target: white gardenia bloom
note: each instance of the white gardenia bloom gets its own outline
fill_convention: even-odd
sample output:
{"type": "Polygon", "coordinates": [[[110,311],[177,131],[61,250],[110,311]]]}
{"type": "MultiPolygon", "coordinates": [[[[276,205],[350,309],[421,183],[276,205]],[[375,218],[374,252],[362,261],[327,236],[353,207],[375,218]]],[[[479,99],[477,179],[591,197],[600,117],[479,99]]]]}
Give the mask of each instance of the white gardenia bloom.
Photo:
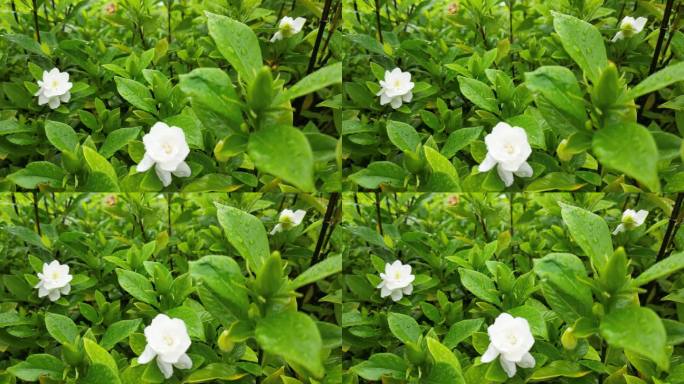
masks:
{"type": "Polygon", "coordinates": [[[412,268],[409,264],[404,265],[397,259],[393,264],[386,264],[384,273],[379,273],[383,281],[375,288],[381,289],[381,297],[384,298],[390,295],[393,301],[399,301],[405,295],[409,295],[413,292],[413,287],[412,283],[415,279],[415,275],[411,274],[412,268]]]}
{"type": "Polygon", "coordinates": [[[502,313],[495,320],[494,324],[490,325],[487,330],[490,341],[488,348],[481,358],[482,363],[488,363],[499,357],[500,365],[511,379],[516,373],[516,365],[522,368],[533,368],[535,365],[535,359],[529,352],[535,341],[530,329],[528,321],[524,318],[520,317],[514,317],[507,313],[502,313]]]}
{"type": "Polygon", "coordinates": [[[405,101],[407,103],[411,101],[413,96],[412,91],[415,85],[411,80],[411,74],[408,72],[403,72],[400,68],[396,68],[391,71],[385,71],[385,79],[380,81],[381,90],[375,95],[380,97],[380,103],[382,106],[390,104],[394,110],[400,108],[405,101]]]}
{"type": "Polygon", "coordinates": [[[67,103],[71,98],[70,91],[73,85],[69,80],[69,74],[66,72],[61,72],[56,68],[51,69],[53,70],[43,72],[42,80],[38,80],[37,84],[41,88],[33,95],[38,97],[38,103],[40,106],[48,104],[51,109],[55,109],[59,107],[61,102],[67,103]]]}
{"type": "Polygon", "coordinates": [[[177,127],[169,126],[162,122],[157,122],[143,138],[145,150],[145,154],[143,158],[136,168],[138,172],[145,172],[153,166],[155,166],[155,172],[165,187],[171,184],[172,174],[178,177],[187,177],[191,175],[191,170],[185,160],[190,151],[183,130],[177,127]]]}
{"type": "Polygon", "coordinates": [[[619,30],[611,41],[614,42],[630,37],[637,34],[641,32],[647,23],[648,19],[643,17],[634,18],[630,16],[625,16],[620,24],[620,32],[619,30]]]}
{"type": "Polygon", "coordinates": [[[513,127],[504,122],[500,122],[494,128],[491,133],[485,137],[485,141],[488,152],[485,159],[479,166],[479,172],[486,172],[497,166],[498,175],[507,187],[512,186],[514,179],[514,175],[521,177],[530,177],[534,174],[531,166],[526,162],[532,151],[525,130],[519,127],[513,127]]]}
{"type": "Polygon", "coordinates": [[[281,232],[297,226],[301,224],[306,214],[306,211],[302,210],[293,211],[288,209],[284,209],[280,214],[278,223],[273,229],[270,234],[272,235],[276,233],[281,232]]]}
{"type": "Polygon", "coordinates": [[[292,36],[300,32],[306,22],[306,19],[302,17],[298,17],[294,19],[288,16],[286,16],[281,19],[279,24],[278,31],[275,33],[270,41],[273,42],[287,38],[292,36]]]}
{"type": "Polygon", "coordinates": [[[138,358],[138,364],[147,364],[155,358],[158,366],[166,379],[169,379],[173,373],[173,367],[180,369],[192,369],[192,362],[186,352],[192,343],[188,334],[186,326],[183,320],[175,318],[170,318],[166,315],[162,314],[158,314],[144,330],[144,334],[147,342],[147,344],[142,354],[138,358]]]}
{"type": "Polygon", "coordinates": [[[613,233],[614,235],[624,231],[628,229],[633,229],[640,226],[644,223],[647,216],[649,212],[645,210],[641,210],[637,211],[630,209],[628,209],[623,212],[621,222],[616,228],[613,233]]]}
{"type": "Polygon", "coordinates": [[[40,281],[34,288],[39,289],[38,294],[40,298],[47,296],[53,302],[59,299],[61,295],[65,295],[69,294],[71,288],[70,283],[74,277],[69,272],[69,266],[65,264],[61,264],[55,260],[48,264],[44,262],[42,272],[37,274],[40,281]]]}

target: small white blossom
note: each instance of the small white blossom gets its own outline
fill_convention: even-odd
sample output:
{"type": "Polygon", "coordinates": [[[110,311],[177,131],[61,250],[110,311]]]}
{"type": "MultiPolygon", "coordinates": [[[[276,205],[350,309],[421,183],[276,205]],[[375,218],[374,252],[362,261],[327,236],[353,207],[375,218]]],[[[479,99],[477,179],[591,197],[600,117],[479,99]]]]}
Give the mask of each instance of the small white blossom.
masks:
{"type": "Polygon", "coordinates": [[[642,225],[648,215],[648,211],[644,210],[634,211],[636,210],[628,209],[623,212],[621,222],[616,228],[613,233],[614,235],[629,229],[633,229],[642,225]]]}
{"type": "Polygon", "coordinates": [[[529,352],[535,341],[530,329],[529,324],[525,318],[519,317],[514,317],[507,313],[502,313],[495,320],[494,324],[490,325],[487,330],[490,341],[488,348],[481,358],[482,363],[488,363],[499,357],[500,365],[511,379],[516,373],[516,365],[522,368],[533,368],[535,365],[535,359],[529,352]]]}
{"type": "Polygon", "coordinates": [[[386,264],[384,273],[379,273],[383,281],[375,288],[381,289],[381,297],[384,298],[390,295],[393,301],[399,301],[405,295],[409,295],[413,292],[413,287],[412,283],[415,279],[415,275],[411,274],[412,268],[409,264],[403,265],[398,259],[392,264],[386,264]]]}
{"type": "Polygon", "coordinates": [[[281,40],[292,36],[300,32],[306,22],[306,19],[302,17],[298,17],[294,19],[288,16],[284,16],[280,21],[279,25],[278,30],[273,36],[270,41],[273,42],[281,40]]]}
{"type": "Polygon", "coordinates": [[[53,302],[59,299],[61,295],[68,295],[71,289],[70,283],[74,277],[69,272],[69,266],[65,264],[61,264],[55,260],[49,264],[45,263],[43,265],[42,273],[38,273],[37,275],[40,281],[34,288],[39,289],[38,294],[40,298],[47,296],[53,302]]]}
{"type": "Polygon", "coordinates": [[[301,224],[306,214],[306,211],[302,210],[293,211],[288,209],[284,209],[280,214],[278,223],[273,229],[270,233],[272,235],[279,232],[290,229],[297,226],[301,224]]]}
{"type": "Polygon", "coordinates": [[[66,72],[61,72],[56,68],[51,69],[53,70],[43,72],[42,80],[38,80],[37,83],[40,88],[33,96],[38,96],[38,103],[40,106],[48,104],[51,109],[55,109],[59,107],[61,102],[67,103],[71,98],[70,91],[73,85],[69,80],[69,74],[66,72]]]}
{"type": "Polygon", "coordinates": [[[641,32],[647,23],[648,19],[643,17],[634,18],[630,16],[625,16],[620,24],[620,31],[618,31],[612,40],[612,42],[628,38],[641,32]]]}
{"type": "Polygon", "coordinates": [[[143,352],[138,358],[138,364],[147,364],[155,358],[158,366],[165,378],[168,379],[173,375],[173,367],[180,369],[192,369],[192,362],[186,352],[192,343],[188,334],[186,326],[183,320],[175,318],[170,318],[163,314],[158,314],[147,327],[145,327],[144,333],[147,343],[143,352]]]}
{"type": "Polygon", "coordinates": [[[530,177],[534,174],[531,166],[526,162],[532,151],[525,130],[519,127],[512,127],[508,124],[504,122],[500,122],[494,128],[491,133],[485,137],[485,141],[488,152],[485,159],[479,166],[479,172],[486,172],[497,166],[498,175],[507,187],[512,186],[514,179],[514,175],[521,177],[530,177]]]}
{"type": "Polygon", "coordinates": [[[391,71],[385,71],[385,78],[379,82],[381,89],[375,96],[380,96],[380,103],[382,106],[390,104],[393,109],[399,109],[405,101],[405,103],[411,102],[413,97],[412,90],[415,85],[411,80],[411,74],[408,72],[403,72],[400,68],[396,68],[391,71]]]}
{"type": "Polygon", "coordinates": [[[172,174],[178,177],[187,177],[191,175],[191,170],[185,160],[190,151],[183,130],[177,127],[169,126],[162,122],[157,122],[143,138],[145,150],[145,154],[143,158],[136,168],[138,172],[145,172],[153,166],[155,166],[155,172],[165,187],[171,184],[172,174]]]}

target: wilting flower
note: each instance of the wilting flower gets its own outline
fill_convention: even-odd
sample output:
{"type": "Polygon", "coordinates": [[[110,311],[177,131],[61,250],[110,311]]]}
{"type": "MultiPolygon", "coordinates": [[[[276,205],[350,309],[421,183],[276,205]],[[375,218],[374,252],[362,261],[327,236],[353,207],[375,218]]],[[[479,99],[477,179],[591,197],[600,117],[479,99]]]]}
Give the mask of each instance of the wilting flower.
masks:
{"type": "Polygon", "coordinates": [[[399,301],[405,295],[409,295],[413,292],[413,287],[412,283],[415,279],[415,275],[411,274],[412,268],[409,264],[403,265],[398,259],[392,264],[386,264],[384,273],[379,273],[383,281],[375,288],[381,289],[381,297],[384,298],[390,295],[393,301],[399,301]]]}
{"type": "Polygon", "coordinates": [[[178,177],[187,177],[191,175],[191,170],[185,160],[190,151],[183,130],[177,127],[169,126],[162,122],[158,122],[152,126],[150,132],[143,137],[143,141],[145,149],[145,155],[137,167],[137,172],[145,172],[154,165],[156,174],[162,182],[165,187],[171,184],[172,174],[178,177]]]}
{"type": "Polygon", "coordinates": [[[488,151],[486,157],[479,167],[479,172],[486,172],[497,166],[498,175],[507,187],[513,184],[514,179],[514,175],[521,177],[531,177],[534,171],[526,161],[530,155],[532,150],[529,144],[525,130],[519,127],[512,127],[508,124],[504,122],[500,122],[494,128],[491,133],[485,137],[486,146],[488,151]]]}
{"type": "Polygon", "coordinates": [[[634,211],[636,210],[628,209],[623,212],[621,222],[616,228],[613,233],[614,235],[629,229],[633,229],[642,225],[648,215],[648,211],[644,210],[634,211]]]}
{"type": "Polygon", "coordinates": [[[34,288],[39,288],[38,294],[40,298],[47,296],[53,302],[59,299],[61,295],[65,295],[69,294],[71,288],[70,283],[74,277],[69,272],[69,266],[60,264],[58,261],[54,260],[50,264],[44,263],[43,266],[42,273],[38,273],[37,275],[40,281],[34,288]]]}
{"type": "Polygon", "coordinates": [[[535,365],[535,359],[529,352],[535,341],[530,329],[528,322],[525,318],[519,317],[514,317],[507,313],[502,313],[495,320],[494,324],[490,325],[487,330],[490,341],[488,348],[481,358],[482,363],[488,363],[499,357],[500,365],[511,379],[516,373],[516,365],[522,368],[533,368],[535,365]]]}
{"type": "Polygon", "coordinates": [[[116,13],[117,9],[118,8],[116,3],[115,2],[111,2],[107,4],[106,5],[104,8],[105,12],[109,15],[114,15],[112,14],[116,13]]]}
{"type": "Polygon", "coordinates": [[[407,103],[411,101],[413,96],[412,91],[415,85],[411,80],[411,74],[408,72],[403,72],[400,68],[396,68],[391,71],[385,71],[385,79],[380,81],[381,90],[375,95],[380,97],[380,104],[383,105],[391,104],[392,108],[397,109],[401,107],[403,102],[407,103]]]}
{"type": "Polygon", "coordinates": [[[279,24],[278,31],[275,33],[270,41],[273,42],[287,38],[292,36],[300,32],[306,22],[306,19],[302,17],[298,17],[294,19],[288,16],[286,16],[281,19],[279,24]]]}
{"type": "Polygon", "coordinates": [[[612,40],[612,42],[628,38],[641,32],[647,23],[648,19],[643,17],[634,18],[630,16],[625,16],[620,24],[620,31],[618,31],[612,40]]]}
{"type": "Polygon", "coordinates": [[[447,204],[450,206],[454,206],[459,204],[460,200],[460,199],[458,195],[451,195],[448,197],[447,204]]]}
{"type": "Polygon", "coordinates": [[[138,364],[147,364],[155,358],[158,366],[165,378],[168,379],[173,375],[173,367],[180,369],[188,369],[192,368],[192,361],[186,353],[191,344],[190,338],[183,320],[175,318],[170,318],[163,314],[158,314],[144,330],[144,334],[147,342],[147,344],[142,354],[138,358],[138,364]]]}
{"type": "Polygon", "coordinates": [[[279,232],[290,229],[301,224],[306,213],[306,211],[302,210],[293,211],[288,209],[284,209],[280,214],[279,218],[278,223],[273,229],[270,234],[272,235],[279,232]]]}
{"type": "Polygon", "coordinates": [[[447,11],[449,15],[453,15],[457,13],[459,9],[459,2],[457,1],[452,1],[448,6],[447,11]]]}
{"type": "Polygon", "coordinates": [[[104,200],[104,202],[107,206],[112,207],[116,205],[117,203],[117,196],[112,194],[113,195],[107,195],[104,200]]]}
{"type": "Polygon", "coordinates": [[[61,72],[56,68],[51,69],[53,70],[43,72],[42,80],[38,80],[37,84],[41,88],[33,95],[38,97],[38,103],[40,106],[48,104],[51,109],[55,109],[59,107],[61,102],[67,103],[71,98],[70,91],[73,85],[69,80],[69,74],[66,72],[61,72]]]}

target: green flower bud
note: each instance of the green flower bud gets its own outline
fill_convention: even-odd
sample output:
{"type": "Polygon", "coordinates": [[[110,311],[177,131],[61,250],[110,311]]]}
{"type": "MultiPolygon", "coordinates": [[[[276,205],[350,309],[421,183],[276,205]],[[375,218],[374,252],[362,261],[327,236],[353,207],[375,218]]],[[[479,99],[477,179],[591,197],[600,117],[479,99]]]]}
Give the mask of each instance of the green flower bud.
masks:
{"type": "Polygon", "coordinates": [[[568,327],[564,332],[561,338],[561,342],[564,348],[568,350],[573,350],[576,348],[577,344],[577,339],[574,334],[574,330],[572,327],[568,327]]]}
{"type": "Polygon", "coordinates": [[[224,330],[221,334],[218,339],[218,345],[220,350],[224,352],[231,352],[235,346],[235,342],[231,339],[230,334],[228,330],[224,330]]]}
{"type": "Polygon", "coordinates": [[[249,85],[248,89],[247,98],[248,104],[252,110],[259,112],[270,106],[273,100],[273,81],[270,68],[264,65],[257,74],[253,82],[249,85]]]}

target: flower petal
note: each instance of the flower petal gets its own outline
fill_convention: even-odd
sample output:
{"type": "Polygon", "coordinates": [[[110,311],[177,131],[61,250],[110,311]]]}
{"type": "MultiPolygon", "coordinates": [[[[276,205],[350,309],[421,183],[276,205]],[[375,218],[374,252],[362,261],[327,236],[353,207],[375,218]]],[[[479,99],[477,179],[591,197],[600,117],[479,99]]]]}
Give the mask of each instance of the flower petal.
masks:
{"type": "Polygon", "coordinates": [[[148,343],[145,348],[142,354],[137,359],[139,364],[146,364],[156,357],[156,352],[152,349],[150,345],[148,343]]]}
{"type": "Polygon", "coordinates": [[[192,362],[188,355],[186,354],[182,354],[184,355],[181,355],[177,362],[173,364],[176,368],[183,369],[191,369],[192,367],[192,362]]]}
{"type": "Polygon", "coordinates": [[[487,349],[481,358],[481,362],[486,363],[488,363],[494,360],[499,356],[499,352],[496,348],[493,343],[490,343],[487,349]]]}
{"type": "Polygon", "coordinates": [[[143,158],[136,168],[137,172],[144,172],[150,169],[155,163],[151,156],[149,156],[146,152],[143,158]]]}
{"type": "Polygon", "coordinates": [[[501,366],[508,376],[510,378],[512,378],[516,373],[516,364],[513,362],[502,358],[499,359],[501,366]]]}
{"type": "Polygon", "coordinates": [[[514,172],[515,175],[521,177],[527,178],[533,176],[533,170],[529,164],[528,162],[524,162],[517,171],[514,172]]]}
{"type": "Polygon", "coordinates": [[[499,165],[497,168],[497,172],[499,176],[504,183],[506,187],[510,187],[513,183],[514,179],[513,173],[505,170],[499,165]]]}
{"type": "Polygon", "coordinates": [[[173,367],[171,363],[163,362],[161,359],[157,358],[157,364],[160,370],[166,379],[169,379],[173,374],[173,367]]]}
{"type": "Polygon", "coordinates": [[[522,359],[516,364],[522,368],[532,368],[535,366],[536,362],[533,356],[529,353],[529,352],[522,356],[522,359]]]}
{"type": "Polygon", "coordinates": [[[164,187],[166,187],[170,185],[172,180],[171,172],[161,169],[158,165],[156,166],[155,167],[155,171],[158,177],[162,183],[164,187]]]}
{"type": "Polygon", "coordinates": [[[191,174],[191,170],[187,163],[184,161],[177,166],[176,170],[172,172],[174,176],[181,177],[189,177],[191,174]]]}
{"type": "Polygon", "coordinates": [[[490,170],[495,166],[497,165],[497,161],[488,153],[482,163],[479,165],[478,170],[480,172],[486,172],[490,170]]]}

